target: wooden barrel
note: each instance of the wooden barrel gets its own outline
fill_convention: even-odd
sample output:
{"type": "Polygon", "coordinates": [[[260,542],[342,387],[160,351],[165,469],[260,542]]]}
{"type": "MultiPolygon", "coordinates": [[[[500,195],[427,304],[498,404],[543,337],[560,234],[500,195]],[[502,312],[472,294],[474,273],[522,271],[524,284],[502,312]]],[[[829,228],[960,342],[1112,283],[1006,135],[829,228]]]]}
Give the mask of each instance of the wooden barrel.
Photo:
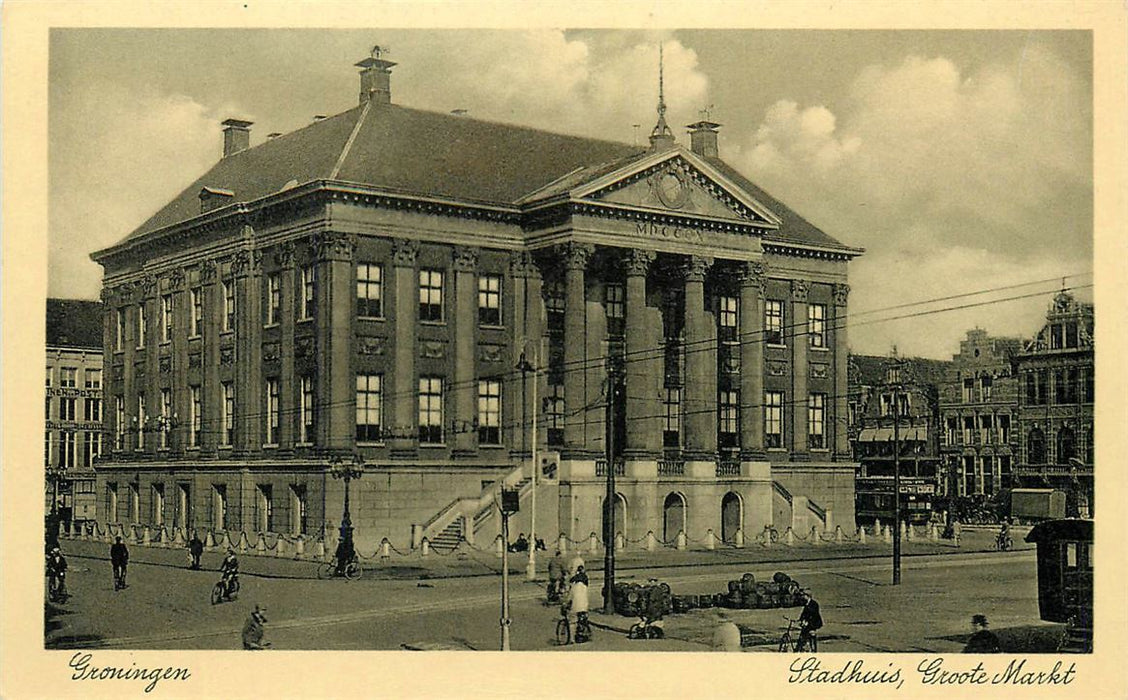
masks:
{"type": "Polygon", "coordinates": [[[781,572],[775,572],[772,577],[774,582],[779,583],[786,583],[792,579],[785,573],[781,572]]]}

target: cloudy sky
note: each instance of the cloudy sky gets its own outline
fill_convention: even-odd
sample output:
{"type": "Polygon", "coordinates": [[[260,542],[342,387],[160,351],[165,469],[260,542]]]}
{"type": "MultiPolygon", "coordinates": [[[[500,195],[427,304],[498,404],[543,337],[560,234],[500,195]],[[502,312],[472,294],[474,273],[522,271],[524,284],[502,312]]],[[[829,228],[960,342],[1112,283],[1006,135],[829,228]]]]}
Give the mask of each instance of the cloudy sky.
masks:
{"type": "Polygon", "coordinates": [[[905,354],[944,358],[955,352],[966,330],[977,325],[999,335],[1033,335],[1062,277],[1088,300],[1092,281],[1092,52],[1089,32],[717,30],[646,32],[613,31],[161,30],[54,29],[50,39],[49,134],[49,295],[97,298],[101,271],[87,255],[121,239],[220,157],[222,120],[231,116],[253,120],[252,143],[303,126],[316,114],[335,114],[355,105],[359,81],[353,65],[376,43],[392,46],[394,102],[439,112],[465,108],[474,117],[629,142],[644,138],[655,120],[657,45],[664,45],[667,101],[673,126],[690,123],[705,106],[721,127],[721,157],[842,242],[869,251],[851,265],[851,347],[856,352],[886,354],[894,343],[905,354]]]}

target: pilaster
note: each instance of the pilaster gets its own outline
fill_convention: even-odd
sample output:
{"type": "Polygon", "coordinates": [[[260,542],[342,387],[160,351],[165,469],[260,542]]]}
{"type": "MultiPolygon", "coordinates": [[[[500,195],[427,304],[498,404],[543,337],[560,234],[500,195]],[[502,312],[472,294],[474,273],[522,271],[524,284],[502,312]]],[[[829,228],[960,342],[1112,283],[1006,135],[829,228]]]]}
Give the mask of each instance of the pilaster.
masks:
{"type": "Polygon", "coordinates": [[[847,284],[842,283],[834,285],[833,324],[833,331],[832,335],[835,379],[834,388],[834,418],[833,423],[835,456],[837,460],[850,461],[852,456],[849,442],[848,427],[848,373],[847,302],[850,289],[847,284]]]}
{"type": "Polygon", "coordinates": [[[258,455],[261,451],[265,437],[266,403],[263,388],[261,342],[262,314],[260,306],[261,252],[248,248],[236,251],[230,263],[235,286],[236,309],[235,324],[235,382],[236,402],[238,407],[234,438],[236,454],[243,456],[258,455]]]}
{"type": "Polygon", "coordinates": [[[791,280],[791,323],[790,342],[792,360],[791,434],[792,439],[791,456],[793,460],[800,461],[807,459],[809,450],[808,445],[808,376],[809,370],[808,361],[809,347],[807,305],[810,283],[804,280],[791,280]]]}
{"type": "Polygon", "coordinates": [[[342,452],[351,450],[355,444],[355,382],[352,364],[353,317],[355,313],[355,283],[353,265],[356,243],[353,237],[339,232],[323,231],[314,236],[312,242],[314,255],[318,262],[317,268],[315,321],[321,374],[318,378],[317,391],[324,427],[318,427],[318,434],[324,438],[323,447],[329,451],[342,452]]]}
{"type": "Polygon", "coordinates": [[[416,454],[418,441],[417,410],[417,398],[418,389],[415,363],[416,351],[416,334],[418,311],[418,281],[416,267],[419,245],[415,240],[395,239],[392,245],[392,257],[394,292],[394,375],[386,378],[391,380],[384,393],[393,397],[389,412],[391,419],[389,431],[393,437],[388,442],[394,456],[411,457],[416,454]]]}
{"type": "MultiPolygon", "coordinates": [[[[299,442],[301,417],[299,409],[301,398],[301,383],[295,372],[295,349],[294,334],[296,317],[295,245],[287,240],[278,246],[274,253],[279,272],[279,324],[280,338],[279,347],[281,411],[278,442],[281,450],[289,451],[299,442]]],[[[310,442],[316,438],[310,435],[310,442]]],[[[318,407],[314,406],[315,415],[318,407]]]]}
{"type": "Polygon", "coordinates": [[[477,416],[476,405],[477,391],[476,372],[478,315],[477,310],[477,279],[478,251],[473,248],[460,246],[455,248],[453,261],[455,314],[451,320],[454,336],[454,361],[453,396],[455,432],[452,441],[454,458],[473,457],[477,452],[477,435],[473,427],[477,416]]]}
{"type": "Polygon", "coordinates": [[[203,353],[203,385],[201,390],[202,412],[201,452],[205,455],[216,456],[225,429],[222,418],[222,407],[224,400],[219,374],[223,303],[220,273],[216,261],[209,259],[202,262],[200,266],[201,291],[203,299],[202,343],[203,353]]]}

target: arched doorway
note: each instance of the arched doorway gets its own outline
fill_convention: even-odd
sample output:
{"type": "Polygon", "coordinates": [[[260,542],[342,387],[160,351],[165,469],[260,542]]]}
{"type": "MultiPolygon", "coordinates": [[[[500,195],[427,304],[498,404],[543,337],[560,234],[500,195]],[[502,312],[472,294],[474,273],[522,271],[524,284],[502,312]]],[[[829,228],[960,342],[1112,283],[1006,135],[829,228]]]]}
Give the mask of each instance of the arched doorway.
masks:
{"type": "Polygon", "coordinates": [[[743,511],[742,498],[736,492],[729,492],[722,498],[721,507],[721,538],[726,543],[732,543],[738,530],[742,529],[743,511]]]}
{"type": "Polygon", "coordinates": [[[676,538],[678,533],[686,530],[686,503],[683,495],[676,492],[669,493],[664,501],[663,516],[663,538],[664,542],[672,544],[676,538]]]}

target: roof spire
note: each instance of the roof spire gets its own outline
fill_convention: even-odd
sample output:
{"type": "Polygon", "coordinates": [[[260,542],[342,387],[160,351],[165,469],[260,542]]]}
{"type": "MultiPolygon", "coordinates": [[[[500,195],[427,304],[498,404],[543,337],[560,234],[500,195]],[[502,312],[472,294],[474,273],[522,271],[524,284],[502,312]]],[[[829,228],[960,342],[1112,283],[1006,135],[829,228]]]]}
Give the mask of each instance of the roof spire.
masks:
{"type": "Polygon", "coordinates": [[[674,144],[674,136],[665,119],[666,107],[664,100],[664,62],[663,47],[660,42],[659,48],[660,52],[659,69],[659,95],[657,108],[658,120],[649,138],[652,150],[669,147],[674,144]]]}

